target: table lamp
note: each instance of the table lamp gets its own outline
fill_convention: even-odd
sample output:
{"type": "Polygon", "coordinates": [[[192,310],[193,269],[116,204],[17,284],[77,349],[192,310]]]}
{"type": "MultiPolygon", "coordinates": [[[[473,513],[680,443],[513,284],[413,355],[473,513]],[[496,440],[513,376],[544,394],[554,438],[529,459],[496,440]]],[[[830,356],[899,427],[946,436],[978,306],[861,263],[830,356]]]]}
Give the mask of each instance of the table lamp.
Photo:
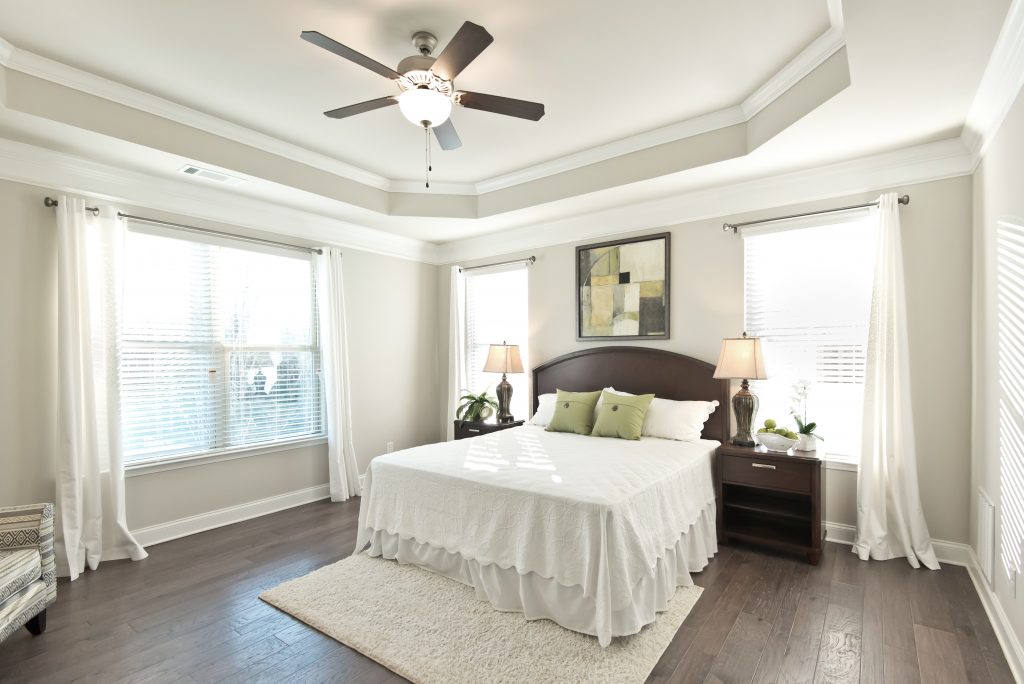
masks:
{"type": "Polygon", "coordinates": [[[498,411],[497,420],[498,424],[514,422],[514,418],[509,410],[513,390],[512,385],[507,381],[506,373],[523,373],[523,367],[518,345],[509,345],[503,340],[503,344],[491,344],[483,372],[502,373],[502,379],[495,389],[498,401],[498,411]]]}
{"type": "Polygon", "coordinates": [[[750,337],[744,332],[742,338],[727,338],[723,339],[719,360],[713,377],[717,379],[742,379],[741,389],[732,397],[732,405],[737,424],[737,430],[731,441],[734,445],[755,447],[752,427],[759,403],[757,396],[749,391],[749,379],[766,379],[767,375],[765,371],[760,338],[750,337]]]}

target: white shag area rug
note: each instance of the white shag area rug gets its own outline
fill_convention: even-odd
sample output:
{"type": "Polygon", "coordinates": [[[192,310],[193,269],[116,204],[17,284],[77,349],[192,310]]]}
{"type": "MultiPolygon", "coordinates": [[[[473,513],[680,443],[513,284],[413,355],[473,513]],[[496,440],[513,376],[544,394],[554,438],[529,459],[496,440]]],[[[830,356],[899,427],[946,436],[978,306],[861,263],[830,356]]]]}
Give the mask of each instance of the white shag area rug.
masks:
{"type": "Polygon", "coordinates": [[[700,587],[679,587],[665,612],[634,636],[615,638],[609,648],[601,648],[596,638],[570,631],[548,620],[527,621],[521,613],[498,612],[488,602],[478,600],[472,588],[420,568],[360,553],[261,593],[260,598],[418,684],[502,682],[560,683],[575,682],[613,682],[623,684],[644,682],[703,591],[700,587]]]}

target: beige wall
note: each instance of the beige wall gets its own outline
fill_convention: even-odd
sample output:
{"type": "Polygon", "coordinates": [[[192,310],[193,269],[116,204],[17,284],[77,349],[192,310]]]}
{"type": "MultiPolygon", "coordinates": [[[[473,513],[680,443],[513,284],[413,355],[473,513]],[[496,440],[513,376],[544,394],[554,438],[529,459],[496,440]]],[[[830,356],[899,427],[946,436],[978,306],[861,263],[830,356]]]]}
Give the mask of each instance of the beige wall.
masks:
{"type": "MultiPolygon", "coordinates": [[[[911,367],[923,504],[933,537],[962,543],[968,539],[969,415],[970,368],[971,178],[964,177],[895,189],[912,195],[912,203],[901,210],[903,228],[912,357],[911,367]]],[[[738,335],[743,325],[743,251],[741,239],[721,231],[723,218],[670,226],[672,245],[671,340],[641,343],[715,362],[722,337],[738,335]]],[[[533,365],[593,344],[576,342],[574,328],[574,244],[565,244],[505,257],[536,255],[537,262],[530,270],[530,358],[533,365]]],[[[855,524],[856,473],[833,470],[828,472],[827,517],[832,522],[855,524]]],[[[740,220],[874,200],[877,192],[753,214],[728,220],[740,220]]],[[[438,341],[442,397],[447,373],[447,311],[442,307],[438,341]]],[[[448,302],[449,282],[446,268],[438,282],[439,302],[448,302]]],[[[442,408],[437,418],[442,426],[446,418],[442,408]]],[[[666,230],[652,225],[651,232],[666,230]]]]}
{"type": "MultiPolygon", "coordinates": [[[[0,320],[0,358],[6,362],[0,392],[0,430],[4,437],[0,460],[0,506],[54,499],[53,457],[57,448],[56,314],[56,253],[54,212],[42,204],[47,189],[0,181],[0,320]]],[[[346,249],[344,259],[353,405],[353,434],[360,471],[393,440],[397,449],[437,440],[438,435],[432,407],[437,395],[435,332],[437,268],[419,263],[346,249]]],[[[138,529],[327,483],[326,446],[320,445],[129,477],[125,488],[129,527],[138,529]]],[[[135,213],[249,234],[253,231],[135,208],[135,213]]]]}
{"type": "MultiPolygon", "coordinates": [[[[1019,639],[1024,639],[1024,592],[1015,592],[1015,582],[1003,568],[1001,561],[1001,526],[1011,524],[1005,499],[1011,491],[1018,500],[1024,496],[1024,483],[1004,480],[1004,468],[1000,458],[998,386],[995,239],[998,220],[1008,220],[1018,225],[1024,224],[1024,96],[1019,96],[988,149],[974,176],[975,296],[974,353],[974,389],[971,500],[971,544],[977,552],[978,541],[975,527],[979,486],[983,489],[996,506],[996,516],[994,590],[1019,639]]],[[[1005,464],[1010,473],[1021,473],[1019,457],[1010,456],[1005,464]]],[[[1021,549],[1007,549],[1012,557],[1019,554],[1021,549]]]]}
{"type": "Polygon", "coordinates": [[[53,210],[42,206],[42,190],[0,181],[0,295],[0,356],[4,367],[0,390],[0,506],[54,500],[52,459],[57,447],[56,302],[56,239],[53,210]]]}

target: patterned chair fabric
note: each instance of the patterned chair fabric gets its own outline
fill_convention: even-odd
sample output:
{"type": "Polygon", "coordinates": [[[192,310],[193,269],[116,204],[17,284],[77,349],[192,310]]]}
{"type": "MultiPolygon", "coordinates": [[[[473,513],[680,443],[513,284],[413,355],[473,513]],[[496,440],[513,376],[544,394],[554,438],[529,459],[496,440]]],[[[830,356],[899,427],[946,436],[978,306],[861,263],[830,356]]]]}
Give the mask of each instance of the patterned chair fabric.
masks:
{"type": "Polygon", "coordinates": [[[54,504],[48,503],[0,508],[0,643],[44,610],[56,600],[56,575],[53,545],[54,504]]]}

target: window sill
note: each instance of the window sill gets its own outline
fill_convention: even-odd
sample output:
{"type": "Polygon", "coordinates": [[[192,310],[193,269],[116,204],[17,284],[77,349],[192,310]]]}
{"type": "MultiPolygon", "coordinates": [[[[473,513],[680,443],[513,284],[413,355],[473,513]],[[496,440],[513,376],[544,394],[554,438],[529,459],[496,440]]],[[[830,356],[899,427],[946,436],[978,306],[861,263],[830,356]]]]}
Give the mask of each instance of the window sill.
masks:
{"type": "Polygon", "coordinates": [[[852,460],[838,456],[830,455],[826,455],[823,460],[825,468],[829,470],[847,471],[854,472],[858,472],[858,463],[852,460]]]}
{"type": "Polygon", "coordinates": [[[253,446],[229,448],[198,454],[188,454],[125,464],[125,478],[184,468],[209,464],[306,447],[327,444],[327,437],[322,435],[313,437],[253,446]]]}

